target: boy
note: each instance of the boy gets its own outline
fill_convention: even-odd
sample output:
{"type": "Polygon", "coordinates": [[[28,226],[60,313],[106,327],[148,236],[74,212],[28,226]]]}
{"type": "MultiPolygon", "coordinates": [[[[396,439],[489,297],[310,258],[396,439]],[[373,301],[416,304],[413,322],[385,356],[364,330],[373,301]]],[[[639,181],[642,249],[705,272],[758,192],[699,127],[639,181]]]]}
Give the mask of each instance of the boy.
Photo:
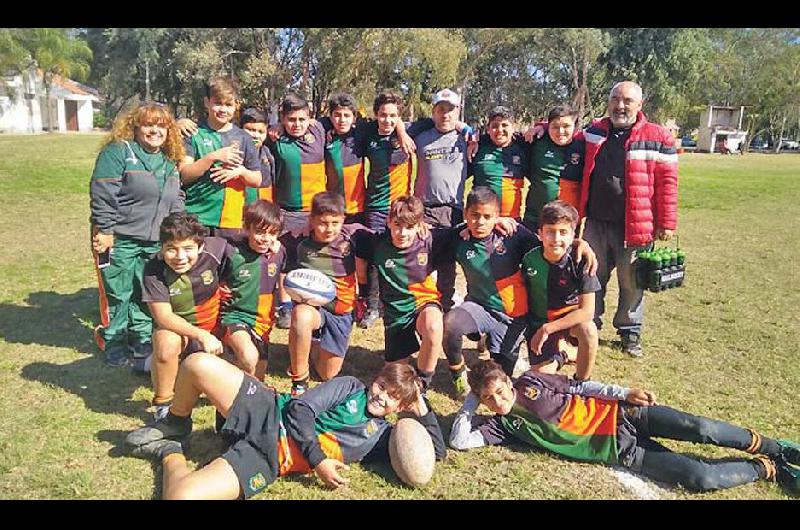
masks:
{"type": "Polygon", "coordinates": [[[155,323],[152,342],[154,348],[151,375],[155,395],[153,402],[156,417],[163,417],[172,402],[175,382],[180,359],[200,350],[220,355],[224,348],[216,335],[220,305],[219,281],[229,278],[233,248],[222,238],[206,236],[207,230],[193,214],[177,213],[164,218],[160,230],[161,251],[144,266],[142,301],[147,303],[155,323]]]}
{"type": "Polygon", "coordinates": [[[590,378],[598,346],[598,331],[593,321],[595,292],[601,289],[597,277],[588,275],[575,264],[574,249],[574,240],[578,217],[576,209],[563,201],[554,201],[545,205],[541,212],[541,223],[538,233],[541,244],[523,256],[522,267],[528,295],[530,341],[528,349],[533,370],[545,373],[554,373],[569,360],[558,346],[559,339],[573,337],[578,341],[576,380],[586,380],[590,378]]]}
{"type": "MultiPolygon", "coordinates": [[[[267,135],[267,116],[261,111],[255,108],[251,107],[246,109],[241,113],[240,120],[240,126],[252,139],[255,146],[258,152],[261,169],[262,179],[261,185],[257,190],[257,198],[273,202],[273,192],[272,187],[275,177],[275,161],[271,152],[265,142],[267,135]]],[[[248,204],[254,200],[249,194],[253,189],[248,187],[248,193],[247,202],[248,204]]]]}
{"type": "Polygon", "coordinates": [[[576,206],[583,165],[583,141],[572,141],[578,116],[577,111],[569,105],[558,105],[548,113],[547,136],[533,143],[529,148],[529,157],[530,167],[528,173],[531,183],[527,196],[523,223],[532,231],[537,232],[540,213],[544,205],[558,198],[576,206]]]}
{"type": "Polygon", "coordinates": [[[225,77],[213,78],[206,85],[203,101],[207,115],[205,122],[200,124],[195,134],[184,141],[186,155],[180,167],[181,180],[186,192],[186,211],[198,216],[199,220],[210,229],[211,236],[233,237],[242,230],[242,213],[245,203],[246,187],[260,187],[263,181],[258,155],[250,136],[232,123],[237,106],[237,88],[233,81],[225,77]]]}
{"type": "MultiPolygon", "coordinates": [[[[312,268],[323,272],[331,278],[336,286],[336,298],[321,308],[305,304],[293,304],[289,334],[290,372],[293,396],[302,394],[308,388],[312,335],[320,341],[314,365],[319,376],[324,380],[330,379],[340,372],[347,351],[354,318],[353,313],[356,297],[357,268],[361,276],[366,269],[366,252],[371,240],[371,233],[358,224],[344,226],[344,198],[335,192],[323,192],[314,196],[308,221],[309,235],[288,249],[290,258],[288,270],[299,268],[312,268]]],[[[363,286],[365,278],[360,278],[357,282],[363,286]]]]}
{"type": "Polygon", "coordinates": [[[518,220],[521,218],[522,192],[528,171],[527,154],[527,146],[521,138],[515,138],[515,129],[514,116],[511,110],[502,106],[497,106],[488,114],[488,130],[489,140],[481,138],[477,152],[473,158],[469,170],[474,179],[473,186],[487,186],[499,197],[500,203],[499,216],[510,217],[518,220]]]}
{"type": "Polygon", "coordinates": [[[385,362],[396,362],[404,360],[418,351],[417,369],[426,387],[431,383],[437,362],[442,353],[443,315],[441,300],[433,275],[437,259],[444,254],[453,253],[444,249],[443,245],[448,245],[452,239],[448,231],[435,230],[424,237],[419,237],[424,215],[423,202],[413,195],[396,199],[391,205],[388,216],[388,233],[380,235],[372,246],[370,261],[376,264],[380,285],[380,297],[384,307],[385,362]]]}
{"type": "Polygon", "coordinates": [[[337,192],[345,198],[346,223],[363,222],[363,216],[366,192],[363,157],[358,148],[356,136],[356,101],[350,94],[342,93],[335,93],[328,100],[328,118],[333,126],[325,146],[325,163],[327,179],[327,190],[337,192]]]}
{"type": "Polygon", "coordinates": [[[269,336],[273,324],[274,310],[274,294],[285,265],[286,252],[278,240],[282,226],[280,209],[271,202],[260,200],[248,205],[244,211],[244,228],[247,240],[237,245],[237,252],[231,257],[231,274],[228,282],[232,295],[230,300],[223,306],[221,323],[227,329],[223,342],[233,350],[239,367],[246,373],[261,381],[265,376],[267,368],[269,336]]]}
{"type": "Polygon", "coordinates": [[[126,443],[133,448],[133,455],[155,458],[163,464],[163,496],[167,499],[225,499],[248,498],[262,491],[279,476],[313,471],[327,486],[336,488],[349,482],[339,471],[348,469],[347,464],[364,460],[389,460],[388,444],[392,426],[385,418],[392,413],[407,412],[423,425],[433,440],[436,458],[441,461],[446,455],[446,449],[436,415],[419,391],[418,379],[411,367],[404,365],[386,365],[368,388],[354,377],[340,377],[320,385],[298,398],[277,393],[224,361],[206,353],[197,353],[183,364],[178,378],[175,402],[166,417],[151,426],[138,429],[127,436],[126,443]],[[222,430],[232,442],[226,452],[201,469],[192,472],[187,466],[182,443],[192,431],[191,411],[202,392],[226,419],[222,430]]]}
{"type": "Polygon", "coordinates": [[[691,491],[707,491],[732,487],[762,479],[779,481],[791,488],[792,464],[800,466],[800,446],[789,442],[770,439],[754,431],[719,421],[693,415],[656,403],[653,392],[590,381],[573,381],[562,375],[544,374],[530,370],[513,382],[499,365],[491,361],[480,363],[471,370],[469,376],[473,390],[456,416],[450,436],[450,447],[463,450],[517,440],[575,460],[622,466],[660,482],[681,486],[691,491]],[[725,459],[714,461],[701,460],[673,452],[650,437],[660,437],[739,449],[755,455],[754,459],[725,459]],[[482,403],[497,415],[473,428],[474,411],[482,403]]]}

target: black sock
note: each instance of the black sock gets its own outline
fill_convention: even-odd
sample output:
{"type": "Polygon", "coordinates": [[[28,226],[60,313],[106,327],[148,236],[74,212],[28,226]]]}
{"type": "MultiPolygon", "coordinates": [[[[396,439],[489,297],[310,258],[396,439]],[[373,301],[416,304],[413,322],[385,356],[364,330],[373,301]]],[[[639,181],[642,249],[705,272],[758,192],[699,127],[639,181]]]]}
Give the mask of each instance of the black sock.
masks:
{"type": "Polygon", "coordinates": [[[433,371],[429,372],[425,372],[416,367],[417,373],[421,380],[423,384],[423,392],[427,391],[431,384],[435,372],[433,371]]]}
{"type": "Polygon", "coordinates": [[[758,452],[765,455],[770,456],[778,456],[781,452],[781,448],[776,440],[762,436],[761,439],[761,445],[758,452]]]}

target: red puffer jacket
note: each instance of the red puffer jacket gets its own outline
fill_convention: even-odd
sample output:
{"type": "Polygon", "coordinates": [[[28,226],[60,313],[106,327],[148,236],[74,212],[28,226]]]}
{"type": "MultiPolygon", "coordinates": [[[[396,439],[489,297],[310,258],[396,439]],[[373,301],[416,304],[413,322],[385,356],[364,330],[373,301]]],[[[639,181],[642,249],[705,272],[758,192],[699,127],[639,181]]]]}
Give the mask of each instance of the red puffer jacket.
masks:
{"type": "MultiPolygon", "coordinates": [[[[664,127],[648,121],[644,114],[640,111],[625,145],[626,154],[625,169],[625,243],[632,246],[644,246],[653,241],[655,229],[675,230],[677,225],[677,177],[678,160],[673,136],[664,127]]],[[[595,157],[606,139],[611,125],[609,117],[597,121],[576,135],[576,140],[585,140],[585,155],[582,181],[576,203],[581,217],[585,216],[589,193],[591,175],[595,165],[595,157]]]]}

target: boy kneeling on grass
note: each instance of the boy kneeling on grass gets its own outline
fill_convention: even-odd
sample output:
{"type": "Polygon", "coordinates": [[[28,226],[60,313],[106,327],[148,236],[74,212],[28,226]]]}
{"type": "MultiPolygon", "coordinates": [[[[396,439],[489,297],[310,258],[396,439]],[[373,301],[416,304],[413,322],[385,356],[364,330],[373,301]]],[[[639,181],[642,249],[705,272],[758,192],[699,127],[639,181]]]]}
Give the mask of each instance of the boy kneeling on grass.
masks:
{"type": "Polygon", "coordinates": [[[195,352],[203,351],[218,355],[222,354],[223,348],[218,320],[220,309],[220,281],[229,278],[234,250],[223,238],[207,236],[208,229],[198,221],[196,216],[181,212],[166,217],[160,227],[161,251],[147,263],[144,270],[142,300],[147,303],[155,323],[152,342],[154,351],[152,360],[151,375],[155,395],[153,402],[156,418],[164,416],[173,400],[175,381],[180,360],[195,352]]]}
{"type": "Polygon", "coordinates": [[[538,234],[542,244],[532,249],[523,257],[522,267],[528,294],[529,337],[529,356],[533,370],[545,373],[554,373],[565,364],[575,361],[559,345],[562,340],[577,339],[578,347],[575,379],[584,380],[590,378],[598,347],[598,331],[593,321],[595,292],[601,289],[597,277],[588,275],[577,265],[574,241],[578,215],[574,207],[562,201],[554,201],[545,205],[541,213],[538,234]]]}
{"type": "Polygon", "coordinates": [[[463,450],[509,442],[515,439],[571,459],[622,466],[660,482],[681,486],[691,491],[705,491],[728,488],[762,479],[778,480],[796,494],[800,492],[795,478],[799,470],[791,465],[800,465],[800,445],[765,437],[753,430],[690,414],[656,403],[653,392],[590,381],[577,381],[558,374],[545,374],[530,370],[514,381],[494,361],[480,362],[468,373],[472,391],[454,420],[449,442],[452,448],[463,450]],[[652,436],[739,449],[757,456],[753,459],[729,459],[706,461],[675,453],[655,441],[652,436]],[[497,415],[481,422],[472,416],[481,403],[497,415]]]}
{"type": "Polygon", "coordinates": [[[394,412],[407,412],[421,423],[432,438],[437,461],[445,458],[446,448],[437,418],[420,392],[421,384],[411,366],[399,364],[386,365],[368,388],[353,376],[338,377],[316,387],[296,398],[274,391],[225,361],[206,353],[196,353],[184,362],[178,375],[174,402],[166,416],[152,425],[138,429],[127,436],[126,442],[134,455],[158,459],[163,465],[163,495],[165,499],[225,499],[248,498],[262,491],[279,476],[313,471],[328,486],[336,488],[349,482],[340,472],[348,469],[347,464],[364,460],[389,460],[388,444],[392,426],[384,417],[394,412]],[[226,419],[221,431],[232,441],[226,452],[197,471],[188,469],[182,446],[192,430],[191,412],[202,392],[226,419]]]}

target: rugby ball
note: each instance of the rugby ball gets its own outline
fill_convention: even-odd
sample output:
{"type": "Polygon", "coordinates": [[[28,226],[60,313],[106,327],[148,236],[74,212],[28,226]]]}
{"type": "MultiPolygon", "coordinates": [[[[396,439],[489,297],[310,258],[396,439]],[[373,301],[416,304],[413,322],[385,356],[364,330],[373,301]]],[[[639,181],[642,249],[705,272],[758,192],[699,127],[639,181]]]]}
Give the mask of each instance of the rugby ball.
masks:
{"type": "Polygon", "coordinates": [[[434,471],[435,461],[435,452],[432,439],[422,424],[413,418],[401,418],[392,429],[389,442],[389,454],[392,467],[400,479],[407,485],[415,488],[425,486],[431,479],[434,471]]]}
{"type": "Polygon", "coordinates": [[[326,275],[320,271],[313,269],[302,268],[293,270],[287,274],[284,280],[284,288],[294,302],[299,303],[303,303],[318,307],[324,305],[332,300],[336,297],[336,288],[334,282],[326,275]]]}

